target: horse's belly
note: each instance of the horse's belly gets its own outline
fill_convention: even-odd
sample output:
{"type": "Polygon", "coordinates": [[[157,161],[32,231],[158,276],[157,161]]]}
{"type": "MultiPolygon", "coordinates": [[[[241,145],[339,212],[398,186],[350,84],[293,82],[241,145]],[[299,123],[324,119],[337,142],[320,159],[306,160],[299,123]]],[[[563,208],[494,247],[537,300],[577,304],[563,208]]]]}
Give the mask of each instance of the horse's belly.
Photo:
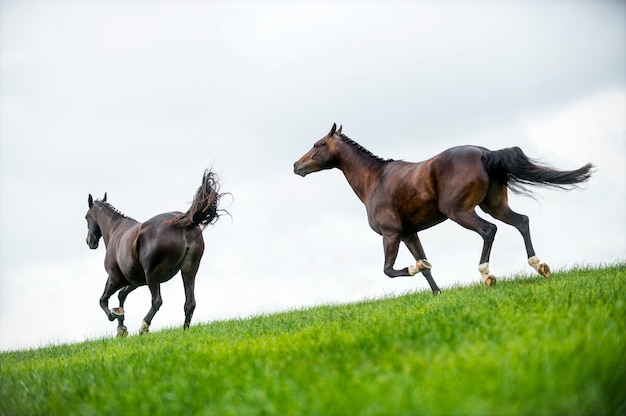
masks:
{"type": "Polygon", "coordinates": [[[403,234],[407,234],[414,233],[429,228],[446,220],[448,218],[438,210],[436,204],[429,204],[427,203],[402,209],[392,206],[379,206],[374,210],[368,211],[368,219],[370,227],[377,233],[382,235],[388,232],[403,234]]]}
{"type": "Polygon", "coordinates": [[[417,232],[431,227],[444,221],[447,217],[439,211],[435,204],[427,204],[400,214],[404,228],[409,229],[410,232],[417,232]]]}
{"type": "Polygon", "coordinates": [[[447,216],[442,215],[435,218],[431,218],[427,220],[426,219],[422,219],[418,221],[413,221],[406,224],[405,228],[409,230],[410,233],[417,232],[427,229],[440,223],[446,220],[447,216]]]}

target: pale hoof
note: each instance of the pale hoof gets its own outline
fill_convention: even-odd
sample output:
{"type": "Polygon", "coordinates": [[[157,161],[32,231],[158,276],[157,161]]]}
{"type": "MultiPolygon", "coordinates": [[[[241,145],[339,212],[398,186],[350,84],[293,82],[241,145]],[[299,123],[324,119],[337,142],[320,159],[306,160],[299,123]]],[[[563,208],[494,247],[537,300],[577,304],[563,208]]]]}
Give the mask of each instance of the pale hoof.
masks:
{"type": "Polygon", "coordinates": [[[484,284],[489,287],[494,287],[496,284],[496,279],[494,276],[490,275],[484,280],[484,284]]]}
{"type": "Polygon", "coordinates": [[[117,328],[117,337],[120,338],[127,337],[128,335],[128,331],[126,326],[122,326],[117,328]]]}
{"type": "Polygon", "coordinates": [[[422,259],[417,261],[415,265],[412,265],[408,267],[408,271],[411,276],[412,276],[425,270],[428,270],[432,268],[432,266],[430,262],[429,263],[426,259],[422,259]]]}
{"type": "Polygon", "coordinates": [[[542,264],[537,256],[533,256],[528,259],[528,261],[529,265],[535,269],[540,275],[546,278],[550,277],[551,273],[550,269],[548,265],[544,263],[543,262],[542,264]]]}
{"type": "Polygon", "coordinates": [[[120,307],[115,307],[111,309],[111,313],[115,318],[123,317],[125,313],[124,309],[120,307]]]}
{"type": "Polygon", "coordinates": [[[141,336],[142,335],[146,333],[149,333],[149,325],[144,321],[142,321],[142,324],[139,332],[141,336]]]}
{"type": "Polygon", "coordinates": [[[551,272],[550,268],[547,264],[543,263],[542,263],[538,265],[537,271],[542,277],[549,278],[551,274],[551,272]]]}

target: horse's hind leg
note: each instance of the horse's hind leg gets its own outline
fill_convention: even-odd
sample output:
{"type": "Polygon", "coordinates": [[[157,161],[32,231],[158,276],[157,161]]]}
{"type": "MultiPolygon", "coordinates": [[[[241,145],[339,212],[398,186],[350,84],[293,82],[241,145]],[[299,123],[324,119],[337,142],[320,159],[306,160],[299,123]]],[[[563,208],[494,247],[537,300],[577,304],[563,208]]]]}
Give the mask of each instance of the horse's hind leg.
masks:
{"type": "Polygon", "coordinates": [[[497,283],[495,277],[490,273],[489,266],[489,262],[490,254],[497,228],[494,224],[492,224],[478,216],[473,209],[471,211],[457,212],[449,215],[449,218],[466,228],[475,231],[482,237],[484,242],[478,269],[486,286],[493,286],[497,283]]]}
{"type": "Polygon", "coordinates": [[[507,206],[506,206],[496,213],[488,212],[495,218],[515,227],[521,234],[524,240],[528,258],[528,262],[538,273],[546,278],[550,276],[550,269],[548,265],[540,262],[539,258],[536,255],[532,244],[529,227],[529,220],[527,216],[519,214],[513,211],[507,206]]]}
{"type": "Polygon", "coordinates": [[[188,329],[190,325],[193,313],[195,309],[196,305],[195,297],[194,292],[195,282],[195,278],[197,270],[197,266],[194,270],[188,271],[181,271],[185,293],[185,299],[184,310],[185,314],[184,329],[188,329]]]}
{"type": "Polygon", "coordinates": [[[534,250],[531,239],[529,225],[529,218],[525,215],[519,214],[510,209],[507,202],[506,188],[502,185],[492,185],[490,191],[486,200],[480,205],[481,209],[495,218],[515,227],[523,237],[528,258],[528,262],[538,273],[546,278],[550,276],[550,269],[547,264],[541,263],[534,250]]]}
{"type": "Polygon", "coordinates": [[[421,272],[423,274],[430,286],[433,294],[437,294],[441,291],[434,280],[430,271],[431,265],[426,259],[425,252],[417,234],[415,233],[403,238],[403,241],[415,259],[417,265],[409,267],[409,273],[415,274],[421,272]]]}

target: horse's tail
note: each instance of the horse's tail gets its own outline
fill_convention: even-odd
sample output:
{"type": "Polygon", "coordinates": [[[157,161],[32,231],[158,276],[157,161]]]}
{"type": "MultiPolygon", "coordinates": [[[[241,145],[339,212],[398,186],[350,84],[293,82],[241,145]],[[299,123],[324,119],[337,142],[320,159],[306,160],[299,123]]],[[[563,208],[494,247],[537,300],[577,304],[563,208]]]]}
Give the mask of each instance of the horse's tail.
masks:
{"type": "Polygon", "coordinates": [[[486,151],[482,157],[484,166],[490,178],[504,184],[512,191],[519,194],[533,195],[527,186],[531,185],[569,190],[576,188],[578,184],[586,182],[594,171],[594,166],[589,162],[577,170],[559,171],[527,157],[519,147],[513,147],[495,151],[486,151]]]}
{"type": "Polygon", "coordinates": [[[221,213],[226,211],[218,209],[218,204],[220,199],[224,194],[219,194],[219,182],[216,174],[212,171],[208,169],[204,172],[201,186],[197,190],[193,202],[187,212],[179,215],[169,222],[182,228],[191,228],[198,225],[204,227],[217,221],[221,213]]]}

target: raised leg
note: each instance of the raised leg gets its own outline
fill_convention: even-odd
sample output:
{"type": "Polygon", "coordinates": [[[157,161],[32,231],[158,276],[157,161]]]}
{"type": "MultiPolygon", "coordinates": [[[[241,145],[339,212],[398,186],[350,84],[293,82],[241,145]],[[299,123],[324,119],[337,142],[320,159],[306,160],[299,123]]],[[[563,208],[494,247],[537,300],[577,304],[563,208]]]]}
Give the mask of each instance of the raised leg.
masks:
{"type": "Polygon", "coordinates": [[[434,280],[430,271],[432,266],[426,259],[425,252],[417,234],[415,233],[403,238],[403,241],[417,262],[415,266],[409,266],[409,274],[414,270],[414,274],[422,272],[430,286],[433,294],[437,294],[441,291],[434,280]]]}
{"type": "Polygon", "coordinates": [[[115,276],[109,275],[105,287],[104,291],[100,299],[100,305],[110,321],[112,321],[118,318],[124,314],[123,309],[119,308],[113,308],[113,310],[109,309],[108,304],[109,298],[118,290],[125,285],[117,278],[115,276]]]}
{"type": "Polygon", "coordinates": [[[144,318],[140,330],[140,334],[149,333],[149,327],[153,318],[156,313],[160,308],[162,304],[162,300],[160,292],[160,282],[158,278],[147,278],[148,286],[150,290],[152,299],[151,308],[148,313],[144,318]]]}
{"type": "Polygon", "coordinates": [[[486,286],[494,286],[496,282],[495,277],[489,272],[489,262],[490,254],[497,229],[496,226],[481,218],[473,210],[464,212],[456,213],[450,216],[451,219],[466,228],[475,231],[482,237],[484,242],[478,269],[486,286]]]}
{"type": "Polygon", "coordinates": [[[397,234],[388,234],[383,236],[383,241],[385,261],[384,262],[384,273],[391,278],[402,276],[410,276],[411,274],[409,271],[408,267],[398,270],[394,269],[393,267],[398,254],[399,244],[401,240],[400,236],[397,234]]]}

